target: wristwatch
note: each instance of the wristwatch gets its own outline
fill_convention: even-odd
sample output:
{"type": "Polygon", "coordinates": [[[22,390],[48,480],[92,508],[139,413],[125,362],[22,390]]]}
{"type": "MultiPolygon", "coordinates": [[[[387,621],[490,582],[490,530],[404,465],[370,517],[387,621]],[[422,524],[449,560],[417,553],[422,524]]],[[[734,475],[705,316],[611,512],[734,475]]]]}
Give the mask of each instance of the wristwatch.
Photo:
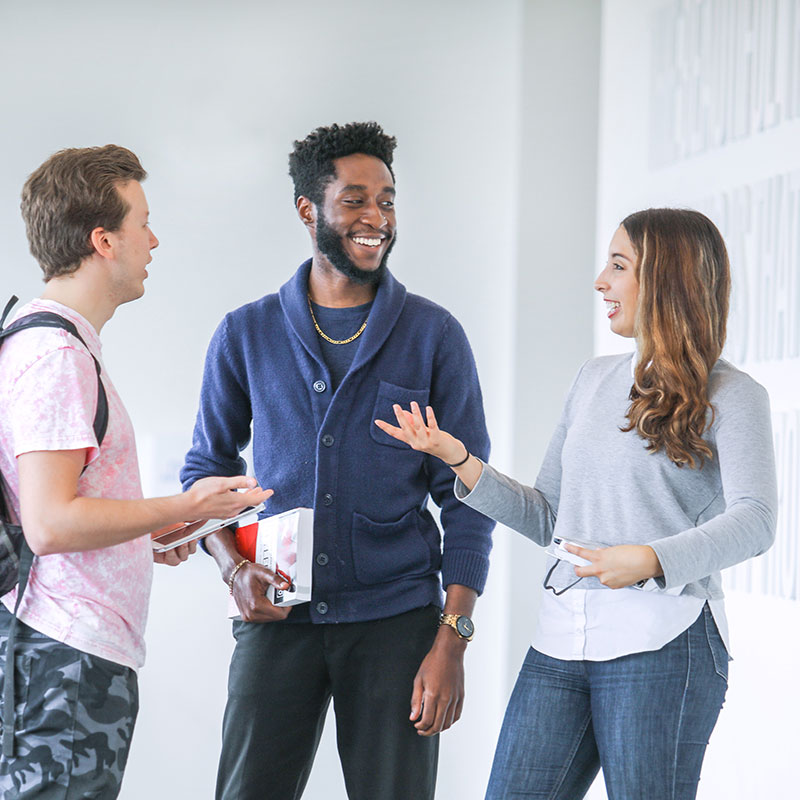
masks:
{"type": "Polygon", "coordinates": [[[449,614],[442,614],[440,618],[440,625],[448,625],[455,631],[458,637],[467,641],[472,641],[474,634],[474,624],[471,618],[465,615],[449,614]]]}

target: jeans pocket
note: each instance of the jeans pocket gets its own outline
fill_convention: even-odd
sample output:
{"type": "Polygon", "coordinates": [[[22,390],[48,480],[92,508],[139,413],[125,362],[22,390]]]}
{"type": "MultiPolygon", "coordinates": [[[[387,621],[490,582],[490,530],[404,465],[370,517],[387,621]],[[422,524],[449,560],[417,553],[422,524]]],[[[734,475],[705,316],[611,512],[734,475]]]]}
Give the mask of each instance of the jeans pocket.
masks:
{"type": "Polygon", "coordinates": [[[730,657],[720,634],[712,613],[707,603],[703,611],[705,629],[706,637],[712,656],[716,673],[727,683],[728,679],[728,666],[730,657]]]}

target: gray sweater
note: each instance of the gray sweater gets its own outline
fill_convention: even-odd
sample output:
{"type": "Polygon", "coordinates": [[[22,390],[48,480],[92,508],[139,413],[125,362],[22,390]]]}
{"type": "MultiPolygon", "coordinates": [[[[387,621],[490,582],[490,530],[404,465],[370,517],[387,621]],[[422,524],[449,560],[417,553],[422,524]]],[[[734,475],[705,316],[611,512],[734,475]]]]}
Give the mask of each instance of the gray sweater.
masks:
{"type": "MultiPolygon", "coordinates": [[[[662,589],[685,586],[682,593],[709,599],[722,598],[720,570],[767,551],[775,538],[777,491],[768,394],[762,386],[723,359],[716,362],[709,379],[709,396],[716,413],[713,424],[704,436],[714,455],[701,469],[679,468],[662,452],[650,454],[636,431],[622,433],[632,382],[630,354],[593,358],[582,366],[569,392],[561,418],[550,443],[534,488],[522,485],[485,464],[481,476],[471,492],[457,479],[456,494],[466,504],[546,547],[554,536],[605,545],[647,544],[654,548],[663,569],[662,589]]],[[[584,588],[591,588],[593,582],[583,580],[584,588]]]]}

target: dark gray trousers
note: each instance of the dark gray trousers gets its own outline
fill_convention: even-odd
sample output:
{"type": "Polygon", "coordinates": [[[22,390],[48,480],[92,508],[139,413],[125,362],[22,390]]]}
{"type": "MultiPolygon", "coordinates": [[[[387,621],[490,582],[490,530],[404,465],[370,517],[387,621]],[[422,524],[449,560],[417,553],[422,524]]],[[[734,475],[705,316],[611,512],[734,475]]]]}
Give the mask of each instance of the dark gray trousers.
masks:
{"type": "Polygon", "coordinates": [[[329,704],[333,698],[336,720],[337,742],[349,800],[433,800],[438,756],[438,737],[420,737],[409,718],[413,679],[435,639],[440,610],[432,605],[390,618],[371,622],[322,625],[307,623],[258,623],[234,622],[236,644],[231,664],[216,796],[219,800],[299,800],[308,780],[329,704]]]}

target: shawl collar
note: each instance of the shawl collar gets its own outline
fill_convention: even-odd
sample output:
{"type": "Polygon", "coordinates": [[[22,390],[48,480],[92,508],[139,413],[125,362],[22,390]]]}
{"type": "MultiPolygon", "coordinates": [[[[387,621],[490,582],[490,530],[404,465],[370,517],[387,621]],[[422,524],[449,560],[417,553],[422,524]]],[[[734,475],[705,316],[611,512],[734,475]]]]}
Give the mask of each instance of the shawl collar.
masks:
{"type": "MultiPolygon", "coordinates": [[[[376,354],[390,334],[403,309],[407,293],[406,288],[387,271],[378,288],[361,341],[348,374],[353,372],[366,363],[376,354]]],[[[308,282],[311,266],[311,258],[301,265],[294,276],[279,289],[280,304],[288,325],[292,329],[307,351],[321,366],[325,366],[319,343],[319,338],[310,316],[307,302],[308,282]]]]}

